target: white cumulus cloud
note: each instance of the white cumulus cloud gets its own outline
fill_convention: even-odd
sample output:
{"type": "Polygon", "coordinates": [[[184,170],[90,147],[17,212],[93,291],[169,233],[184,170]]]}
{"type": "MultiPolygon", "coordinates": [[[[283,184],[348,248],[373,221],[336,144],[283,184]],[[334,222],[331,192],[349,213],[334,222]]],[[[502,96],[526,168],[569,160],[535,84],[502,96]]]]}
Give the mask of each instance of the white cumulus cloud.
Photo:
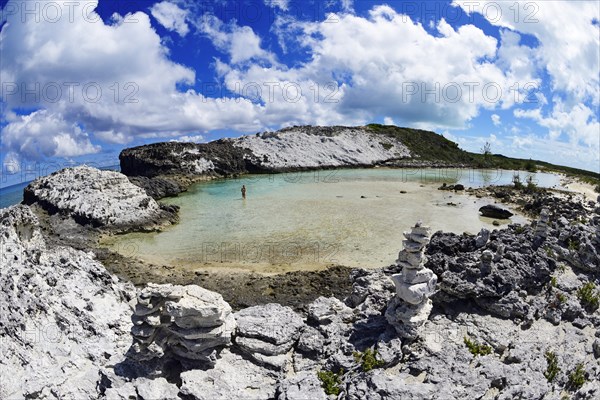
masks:
{"type": "Polygon", "coordinates": [[[150,10],[153,17],[163,26],[167,29],[178,33],[182,37],[186,36],[189,31],[188,25],[186,22],[187,11],[181,9],[175,4],[168,1],[163,1],[153,5],[150,10]]]}

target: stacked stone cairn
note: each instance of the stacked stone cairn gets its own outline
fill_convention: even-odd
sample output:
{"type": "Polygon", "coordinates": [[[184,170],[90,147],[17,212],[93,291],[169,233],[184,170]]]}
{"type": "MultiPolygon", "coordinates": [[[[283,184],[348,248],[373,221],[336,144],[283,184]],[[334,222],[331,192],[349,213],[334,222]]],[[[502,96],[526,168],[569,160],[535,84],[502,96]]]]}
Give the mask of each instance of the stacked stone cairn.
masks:
{"type": "Polygon", "coordinates": [[[424,249],[429,242],[430,228],[425,226],[419,221],[409,232],[404,232],[405,239],[402,244],[404,248],[399,254],[397,265],[402,267],[402,271],[391,277],[396,289],[396,294],[389,303],[385,315],[387,320],[396,330],[401,337],[412,340],[418,336],[418,329],[428,318],[432,308],[432,303],[429,298],[435,291],[437,276],[429,269],[424,267],[426,259],[424,249]]]}
{"type": "Polygon", "coordinates": [[[480,271],[482,275],[488,275],[491,273],[492,269],[492,263],[494,258],[494,254],[492,251],[488,250],[484,250],[481,255],[480,260],[480,271]]]}
{"type": "Polygon", "coordinates": [[[155,358],[174,358],[184,362],[214,364],[219,350],[224,346],[230,345],[236,324],[230,305],[224,301],[221,295],[194,285],[185,286],[150,284],[139,293],[132,321],[133,321],[132,333],[134,341],[131,351],[135,357],[141,360],[147,360],[155,358]]]}
{"type": "Polygon", "coordinates": [[[539,220],[537,222],[534,233],[534,240],[533,242],[536,247],[540,246],[542,242],[544,242],[547,236],[548,232],[549,215],[549,211],[547,208],[543,208],[541,211],[539,220]]]}

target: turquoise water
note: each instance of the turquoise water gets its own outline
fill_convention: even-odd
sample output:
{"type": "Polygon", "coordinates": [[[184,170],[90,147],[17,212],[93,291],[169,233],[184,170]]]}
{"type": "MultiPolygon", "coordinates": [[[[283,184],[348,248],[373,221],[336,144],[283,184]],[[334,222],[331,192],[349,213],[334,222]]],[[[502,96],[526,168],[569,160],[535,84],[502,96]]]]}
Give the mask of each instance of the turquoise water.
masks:
{"type": "MultiPolygon", "coordinates": [[[[313,269],[335,264],[357,267],[376,267],[392,264],[402,246],[402,233],[420,219],[435,230],[476,233],[483,227],[493,228],[493,220],[479,216],[478,208],[493,201],[458,193],[436,190],[443,183],[461,183],[468,187],[511,183],[513,172],[447,170],[354,169],[296,173],[290,174],[245,176],[241,178],[200,183],[192,186],[188,192],[166,202],[180,206],[181,223],[158,233],[139,233],[112,237],[105,241],[106,245],[124,254],[132,255],[156,264],[195,269],[252,270],[271,273],[302,269],[313,269]],[[242,185],[247,186],[247,198],[243,201],[240,190],[242,185]]],[[[535,174],[534,179],[540,186],[559,186],[560,176],[548,174],[535,174]]],[[[512,222],[527,222],[522,216],[514,215],[512,222]]]]}
{"type": "Polygon", "coordinates": [[[0,188],[0,208],[3,208],[18,204],[23,200],[23,189],[27,186],[29,182],[27,182],[4,188],[0,188]]]}

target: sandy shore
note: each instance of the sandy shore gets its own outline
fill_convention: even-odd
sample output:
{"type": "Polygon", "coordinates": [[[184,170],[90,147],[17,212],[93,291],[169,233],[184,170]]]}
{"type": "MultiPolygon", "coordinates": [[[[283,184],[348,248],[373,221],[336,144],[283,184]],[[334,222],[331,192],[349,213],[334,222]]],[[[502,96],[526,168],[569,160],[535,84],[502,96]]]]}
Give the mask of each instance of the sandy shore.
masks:
{"type": "Polygon", "coordinates": [[[594,186],[588,183],[582,182],[576,179],[570,177],[566,177],[561,180],[561,184],[568,190],[571,191],[576,192],[583,195],[586,200],[596,201],[596,200],[600,194],[594,191],[594,186]]]}

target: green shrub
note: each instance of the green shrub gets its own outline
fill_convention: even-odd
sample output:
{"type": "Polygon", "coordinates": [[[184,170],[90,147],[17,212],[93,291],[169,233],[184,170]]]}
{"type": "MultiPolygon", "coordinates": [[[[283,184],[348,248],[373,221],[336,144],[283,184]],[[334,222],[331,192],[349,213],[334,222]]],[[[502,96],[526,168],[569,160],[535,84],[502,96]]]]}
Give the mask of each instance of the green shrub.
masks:
{"type": "Polygon", "coordinates": [[[550,282],[550,286],[553,288],[556,288],[557,286],[557,279],[556,277],[552,277],[550,282]]]}
{"type": "Polygon", "coordinates": [[[356,362],[360,364],[363,371],[367,372],[375,368],[383,367],[385,363],[382,360],[378,359],[378,354],[377,350],[373,350],[369,348],[363,353],[359,352],[354,352],[353,355],[356,362]]]}
{"type": "Polygon", "coordinates": [[[474,356],[485,355],[491,354],[492,350],[490,346],[482,344],[477,343],[472,341],[467,337],[465,335],[464,340],[464,342],[467,347],[469,350],[474,356]]]}
{"type": "Polygon", "coordinates": [[[568,385],[572,388],[576,390],[582,387],[584,383],[585,383],[587,379],[585,370],[583,364],[579,363],[573,371],[569,374],[568,381],[568,385]]]}
{"type": "Polygon", "coordinates": [[[553,257],[555,256],[553,251],[551,247],[547,246],[546,248],[545,246],[545,249],[547,257],[551,258],[555,258],[553,257]]]}
{"type": "Polygon", "coordinates": [[[577,296],[580,300],[580,302],[584,308],[590,309],[594,311],[599,308],[600,302],[600,294],[597,293],[596,287],[593,282],[589,282],[579,288],[577,292],[577,296]]]}
{"type": "Polygon", "coordinates": [[[564,304],[567,300],[567,296],[562,293],[558,293],[556,297],[558,301],[560,304],[564,304]]]}
{"type": "Polygon", "coordinates": [[[515,231],[517,234],[521,234],[525,232],[525,227],[520,225],[518,225],[517,227],[516,225],[515,231]]]}
{"type": "Polygon", "coordinates": [[[529,176],[527,179],[527,181],[526,192],[531,193],[536,192],[538,188],[536,183],[534,182],[533,177],[534,176],[529,176]]]}
{"type": "Polygon", "coordinates": [[[560,370],[558,364],[557,357],[555,353],[551,351],[546,351],[545,356],[547,363],[547,368],[544,374],[548,382],[553,382],[560,370]]]}
{"type": "Polygon", "coordinates": [[[317,375],[326,394],[329,395],[334,395],[336,396],[340,394],[341,376],[345,373],[342,368],[339,373],[335,373],[331,371],[318,371],[317,375]]]}
{"type": "Polygon", "coordinates": [[[579,251],[579,243],[575,240],[571,238],[568,241],[568,249],[572,251],[579,251]]]}
{"type": "Polygon", "coordinates": [[[380,142],[380,143],[385,150],[390,150],[393,146],[392,144],[383,142],[380,142]]]}
{"type": "Polygon", "coordinates": [[[530,159],[531,160],[526,161],[524,168],[525,169],[529,172],[535,173],[537,171],[537,167],[535,162],[530,159]]]}

